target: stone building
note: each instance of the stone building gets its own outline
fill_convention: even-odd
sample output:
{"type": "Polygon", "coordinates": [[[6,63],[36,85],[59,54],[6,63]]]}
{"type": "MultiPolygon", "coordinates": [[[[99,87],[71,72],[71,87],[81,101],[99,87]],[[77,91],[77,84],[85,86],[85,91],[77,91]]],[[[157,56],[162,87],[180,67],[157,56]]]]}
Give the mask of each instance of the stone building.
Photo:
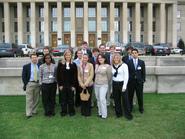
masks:
{"type": "Polygon", "coordinates": [[[20,44],[25,43],[31,44],[33,47],[44,46],[50,46],[55,47],[59,44],[67,44],[73,47],[80,46],[83,40],[87,41],[91,47],[96,46],[102,43],[106,43],[107,41],[128,43],[129,42],[142,42],[146,44],[165,43],[169,43],[175,48],[179,38],[185,39],[185,16],[185,4],[184,0],[107,0],[0,0],[0,42],[12,42],[20,44]]]}

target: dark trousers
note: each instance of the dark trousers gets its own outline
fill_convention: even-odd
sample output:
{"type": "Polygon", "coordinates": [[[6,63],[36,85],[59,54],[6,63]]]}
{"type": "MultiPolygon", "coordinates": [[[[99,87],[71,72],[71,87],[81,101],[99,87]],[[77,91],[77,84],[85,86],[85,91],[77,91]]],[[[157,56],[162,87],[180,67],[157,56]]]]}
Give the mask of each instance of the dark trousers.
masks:
{"type": "Polygon", "coordinates": [[[143,83],[139,81],[135,80],[131,80],[133,81],[129,81],[128,84],[129,99],[130,104],[131,108],[132,111],[133,105],[133,97],[135,92],[136,92],[137,100],[138,100],[139,110],[142,111],[144,110],[143,105],[143,83]]]}
{"type": "Polygon", "coordinates": [[[115,112],[117,117],[119,117],[123,115],[122,109],[122,105],[124,110],[125,116],[129,116],[131,114],[130,105],[128,97],[128,93],[127,89],[125,92],[122,92],[122,90],[123,82],[117,82],[113,81],[113,96],[115,104],[115,112]]]}
{"type": "MultiPolygon", "coordinates": [[[[93,87],[87,87],[87,89],[90,95],[90,97],[88,101],[81,101],[81,115],[86,116],[90,116],[91,114],[91,99],[93,87]]],[[[81,88],[80,87],[81,91],[80,91],[81,93],[83,89],[81,88]]]]}
{"type": "Polygon", "coordinates": [[[81,105],[80,93],[81,89],[79,85],[77,86],[76,87],[75,101],[75,106],[77,107],[81,105]]]}
{"type": "Polygon", "coordinates": [[[74,103],[74,91],[72,91],[72,89],[68,87],[62,87],[64,88],[60,91],[59,92],[59,98],[60,102],[59,100],[61,107],[61,112],[62,114],[66,114],[69,113],[69,115],[73,115],[75,114],[74,103]]]}
{"type": "Polygon", "coordinates": [[[46,84],[43,83],[41,87],[42,95],[42,101],[45,113],[45,115],[53,115],[55,112],[55,100],[57,85],[56,83],[46,84]]]}

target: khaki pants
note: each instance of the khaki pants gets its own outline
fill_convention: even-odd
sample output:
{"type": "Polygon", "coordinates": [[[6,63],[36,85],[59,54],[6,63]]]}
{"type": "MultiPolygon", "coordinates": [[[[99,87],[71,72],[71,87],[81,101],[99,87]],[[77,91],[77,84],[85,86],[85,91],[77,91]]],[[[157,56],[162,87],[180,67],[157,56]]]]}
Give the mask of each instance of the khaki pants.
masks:
{"type": "Polygon", "coordinates": [[[32,116],[32,114],[37,112],[37,110],[36,112],[37,108],[39,101],[40,89],[40,85],[37,83],[33,82],[29,82],[27,85],[26,92],[26,116],[32,116]]]}

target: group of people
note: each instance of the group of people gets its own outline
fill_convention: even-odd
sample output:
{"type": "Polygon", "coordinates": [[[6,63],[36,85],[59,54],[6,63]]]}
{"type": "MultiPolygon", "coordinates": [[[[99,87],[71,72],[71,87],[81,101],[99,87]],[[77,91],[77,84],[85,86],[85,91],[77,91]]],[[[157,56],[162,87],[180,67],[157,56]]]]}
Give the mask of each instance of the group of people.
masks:
{"type": "Polygon", "coordinates": [[[112,93],[115,106],[115,113],[117,117],[125,116],[128,120],[132,119],[133,100],[134,92],[136,92],[140,113],[144,113],[143,102],[143,85],[145,81],[145,63],[138,58],[138,50],[128,46],[128,55],[123,57],[116,51],[116,46],[114,45],[110,46],[110,51],[108,54],[105,50],[105,45],[101,44],[98,48],[93,48],[92,51],[88,48],[87,42],[83,42],[82,47],[77,50],[73,59],[73,53],[69,48],[64,52],[63,59],[59,60],[57,64],[55,62],[50,53],[48,48],[44,48],[44,57],[38,60],[37,54],[30,54],[31,62],[23,66],[22,77],[24,85],[23,89],[26,91],[26,115],[28,119],[37,113],[37,108],[39,100],[40,90],[42,94],[42,100],[44,111],[44,115],[50,117],[55,115],[56,93],[58,87],[59,94],[59,103],[61,107],[60,115],[63,116],[75,116],[75,106],[81,106],[81,115],[86,117],[91,115],[91,107],[93,103],[93,95],[95,95],[98,109],[97,116],[105,120],[108,116],[107,107],[110,103],[110,97],[112,93]],[[89,95],[88,100],[81,100],[81,92],[88,93],[89,95]]]}

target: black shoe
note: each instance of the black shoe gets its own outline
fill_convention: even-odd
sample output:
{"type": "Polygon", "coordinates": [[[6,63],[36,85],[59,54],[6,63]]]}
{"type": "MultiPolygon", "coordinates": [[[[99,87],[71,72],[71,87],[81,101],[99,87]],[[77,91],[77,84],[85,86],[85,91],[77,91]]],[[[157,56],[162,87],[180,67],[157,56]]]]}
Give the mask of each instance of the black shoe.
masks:
{"type": "Polygon", "coordinates": [[[66,116],[66,113],[61,112],[60,114],[62,117],[66,116]]]}
{"type": "Polygon", "coordinates": [[[144,110],[139,110],[139,111],[142,115],[144,112],[144,110]]]}
{"type": "Polygon", "coordinates": [[[27,119],[29,119],[33,116],[31,114],[30,116],[26,116],[27,119]]]}
{"type": "Polygon", "coordinates": [[[129,115],[125,115],[126,119],[130,120],[134,119],[133,118],[132,114],[127,114],[129,115]]]}
{"type": "Polygon", "coordinates": [[[103,116],[101,115],[97,115],[97,117],[101,118],[103,116]]]}

